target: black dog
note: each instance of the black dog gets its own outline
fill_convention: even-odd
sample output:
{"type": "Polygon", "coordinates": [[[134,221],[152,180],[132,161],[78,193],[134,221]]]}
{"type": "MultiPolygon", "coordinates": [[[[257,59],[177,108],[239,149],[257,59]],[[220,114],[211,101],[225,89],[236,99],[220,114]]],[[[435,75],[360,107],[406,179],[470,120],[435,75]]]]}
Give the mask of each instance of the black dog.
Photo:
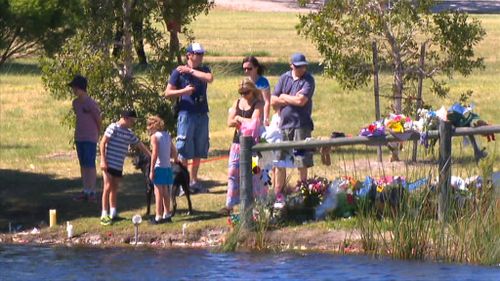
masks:
{"type": "Polygon", "coordinates": [[[176,197],[179,195],[181,186],[187,199],[188,207],[188,215],[191,215],[193,213],[192,206],[190,198],[190,190],[189,185],[190,181],[190,177],[188,169],[180,162],[172,163],[173,179],[173,186],[171,196],[173,204],[172,212],[172,216],[174,216],[176,212],[177,206],[176,197]]]}
{"type": "MultiPolygon", "coordinates": [[[[176,197],[180,191],[181,186],[183,190],[188,202],[188,215],[191,215],[193,213],[192,208],[190,197],[189,182],[190,184],[190,176],[187,168],[180,163],[172,163],[173,179],[173,187],[171,191],[171,196],[173,204],[172,216],[174,216],[176,212],[177,206],[176,197]]],[[[146,155],[140,152],[136,152],[133,159],[133,163],[136,168],[141,170],[145,178],[146,186],[146,198],[147,206],[146,215],[149,216],[150,214],[150,208],[152,196],[154,188],[154,183],[149,179],[150,169],[150,158],[146,155]]]]}

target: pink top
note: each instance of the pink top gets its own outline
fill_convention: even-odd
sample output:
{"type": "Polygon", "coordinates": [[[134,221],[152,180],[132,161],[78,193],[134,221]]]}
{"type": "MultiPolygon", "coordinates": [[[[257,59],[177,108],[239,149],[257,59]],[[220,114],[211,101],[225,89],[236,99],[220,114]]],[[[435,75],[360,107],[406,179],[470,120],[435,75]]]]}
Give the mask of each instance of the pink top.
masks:
{"type": "Polygon", "coordinates": [[[101,113],[100,109],[98,105],[92,98],[87,96],[82,101],[78,98],[73,101],[73,109],[76,115],[75,140],[78,141],[86,141],[93,142],[97,143],[98,139],[99,131],[98,122],[101,113]]]}

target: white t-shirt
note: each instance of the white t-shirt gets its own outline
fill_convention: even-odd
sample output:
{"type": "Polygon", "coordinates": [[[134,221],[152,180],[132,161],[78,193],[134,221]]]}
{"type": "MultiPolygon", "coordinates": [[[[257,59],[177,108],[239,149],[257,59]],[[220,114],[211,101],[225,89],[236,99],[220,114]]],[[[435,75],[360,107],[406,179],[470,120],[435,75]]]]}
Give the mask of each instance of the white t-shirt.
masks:
{"type": "Polygon", "coordinates": [[[159,131],[153,134],[156,138],[158,143],[158,157],[156,162],[155,167],[159,167],[166,168],[171,166],[170,162],[171,154],[171,137],[169,133],[165,131],[159,131]]]}

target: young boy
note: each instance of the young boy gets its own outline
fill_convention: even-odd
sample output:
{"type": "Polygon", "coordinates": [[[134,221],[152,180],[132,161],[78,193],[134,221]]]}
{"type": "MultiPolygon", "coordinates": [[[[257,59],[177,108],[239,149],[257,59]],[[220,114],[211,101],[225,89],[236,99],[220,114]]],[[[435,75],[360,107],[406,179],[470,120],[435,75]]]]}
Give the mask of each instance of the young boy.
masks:
{"type": "Polygon", "coordinates": [[[116,208],[117,202],[117,190],[121,181],[124,162],[125,157],[128,151],[130,145],[135,145],[144,153],[151,156],[150,152],[131,130],[136,120],[137,116],[134,110],[126,109],[121,113],[121,117],[118,122],[110,124],[107,128],[100,144],[100,150],[101,158],[100,165],[103,172],[104,184],[102,199],[101,225],[110,225],[118,217],[116,208]]]}
{"type": "Polygon", "coordinates": [[[87,93],[87,79],[77,74],[68,85],[72,88],[73,93],[77,96],[71,104],[76,116],[75,137],[76,148],[79,161],[83,186],[83,191],[73,199],[77,201],[87,200],[92,202],[96,202],[96,194],[95,190],[96,180],[96,166],[95,166],[97,142],[101,126],[101,112],[98,105],[87,93]]]}

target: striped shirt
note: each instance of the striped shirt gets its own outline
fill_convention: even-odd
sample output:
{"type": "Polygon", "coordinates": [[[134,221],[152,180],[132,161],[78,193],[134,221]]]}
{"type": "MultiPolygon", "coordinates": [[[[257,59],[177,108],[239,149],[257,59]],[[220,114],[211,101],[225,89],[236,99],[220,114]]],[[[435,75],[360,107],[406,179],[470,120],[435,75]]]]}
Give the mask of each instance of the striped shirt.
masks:
{"type": "Polygon", "coordinates": [[[109,168],[115,169],[121,171],[123,170],[124,160],[128,151],[129,145],[133,145],[138,144],[139,140],[135,134],[129,129],[120,127],[118,123],[111,123],[107,128],[104,135],[109,138],[109,140],[106,146],[106,161],[109,168]]]}
{"type": "Polygon", "coordinates": [[[157,160],[155,164],[155,167],[159,167],[166,168],[171,166],[170,164],[171,150],[170,152],[171,146],[171,138],[169,133],[165,131],[159,131],[154,134],[158,142],[158,156],[157,160]]]}

